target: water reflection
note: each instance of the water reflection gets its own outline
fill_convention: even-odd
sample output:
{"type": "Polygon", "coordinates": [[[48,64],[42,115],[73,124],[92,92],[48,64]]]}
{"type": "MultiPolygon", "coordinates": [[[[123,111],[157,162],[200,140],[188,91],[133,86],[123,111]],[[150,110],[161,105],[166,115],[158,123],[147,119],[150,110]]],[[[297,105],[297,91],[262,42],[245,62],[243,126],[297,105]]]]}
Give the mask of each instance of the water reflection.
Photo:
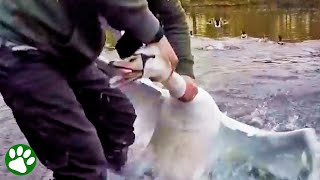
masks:
{"type": "Polygon", "coordinates": [[[208,6],[204,7],[185,7],[186,12],[190,29],[193,31],[193,34],[214,38],[229,36],[233,37],[241,35],[241,30],[246,31],[247,35],[253,37],[260,37],[267,36],[272,40],[277,40],[278,34],[282,35],[285,40],[292,41],[300,41],[314,39],[320,39],[320,12],[316,10],[308,9],[310,10],[293,8],[294,9],[287,9],[277,8],[276,6],[266,7],[221,7],[208,6]],[[219,19],[221,17],[229,22],[220,28],[215,28],[213,24],[208,24],[209,20],[213,18],[219,19]]]}

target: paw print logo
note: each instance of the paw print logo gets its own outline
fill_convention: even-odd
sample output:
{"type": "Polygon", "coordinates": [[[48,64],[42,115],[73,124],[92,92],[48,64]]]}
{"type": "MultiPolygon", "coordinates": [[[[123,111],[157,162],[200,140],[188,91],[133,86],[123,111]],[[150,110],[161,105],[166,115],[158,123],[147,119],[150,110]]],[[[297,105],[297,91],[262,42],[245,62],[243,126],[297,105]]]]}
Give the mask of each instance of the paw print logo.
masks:
{"type": "Polygon", "coordinates": [[[5,162],[7,167],[10,172],[14,174],[19,176],[23,176],[28,174],[33,171],[36,165],[36,155],[32,148],[26,145],[22,144],[18,144],[13,146],[7,151],[5,158],[5,162]]]}

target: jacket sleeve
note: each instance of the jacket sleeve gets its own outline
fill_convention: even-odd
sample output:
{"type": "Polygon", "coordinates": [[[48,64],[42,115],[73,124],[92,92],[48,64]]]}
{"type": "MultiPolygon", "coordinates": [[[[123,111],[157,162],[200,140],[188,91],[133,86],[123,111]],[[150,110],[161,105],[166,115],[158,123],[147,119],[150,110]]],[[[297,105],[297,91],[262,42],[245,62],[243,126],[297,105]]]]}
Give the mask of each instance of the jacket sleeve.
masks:
{"type": "Polygon", "coordinates": [[[127,31],[135,37],[140,40],[144,43],[148,43],[153,40],[154,37],[158,30],[159,30],[160,24],[158,20],[152,13],[148,8],[148,4],[146,0],[98,0],[99,11],[100,15],[104,17],[112,27],[118,30],[123,30],[127,31]]]}
{"type": "Polygon", "coordinates": [[[189,76],[194,78],[194,74],[193,69],[194,60],[191,52],[191,48],[189,30],[188,25],[186,19],[186,15],[184,10],[179,0],[154,0],[149,2],[154,4],[150,4],[152,10],[157,9],[159,16],[159,18],[164,28],[165,34],[176,53],[178,57],[179,61],[176,71],[180,74],[189,76]],[[160,1],[156,3],[155,1],[160,1]],[[152,6],[157,6],[153,8],[152,6]]]}

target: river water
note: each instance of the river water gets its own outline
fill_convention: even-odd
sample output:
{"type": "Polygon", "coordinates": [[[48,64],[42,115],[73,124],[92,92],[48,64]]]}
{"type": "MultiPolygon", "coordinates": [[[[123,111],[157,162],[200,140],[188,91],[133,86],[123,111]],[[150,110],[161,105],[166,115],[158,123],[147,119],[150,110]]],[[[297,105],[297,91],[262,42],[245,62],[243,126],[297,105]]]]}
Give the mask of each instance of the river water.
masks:
{"type": "Polygon", "coordinates": [[[229,36],[233,37],[240,36],[241,31],[245,31],[249,36],[258,37],[268,36],[271,40],[278,40],[278,35],[281,35],[285,39],[292,41],[300,41],[314,39],[320,39],[320,13],[319,9],[301,8],[289,8],[279,7],[275,4],[270,6],[249,6],[227,7],[214,7],[210,6],[200,7],[185,7],[186,12],[190,29],[195,34],[207,37],[214,38],[229,36]],[[209,24],[209,20],[213,18],[217,19],[221,18],[226,24],[219,28],[215,28],[213,24],[209,24]]]}
{"type": "Polygon", "coordinates": [[[237,38],[208,39],[206,38],[198,38],[194,39],[192,44],[196,57],[195,70],[198,84],[208,90],[217,102],[222,111],[226,111],[228,115],[241,121],[262,128],[279,131],[290,130],[305,127],[314,127],[320,134],[320,41],[316,40],[311,40],[303,42],[280,45],[275,42],[270,41],[266,42],[259,42],[258,38],[241,39],[237,38]]]}

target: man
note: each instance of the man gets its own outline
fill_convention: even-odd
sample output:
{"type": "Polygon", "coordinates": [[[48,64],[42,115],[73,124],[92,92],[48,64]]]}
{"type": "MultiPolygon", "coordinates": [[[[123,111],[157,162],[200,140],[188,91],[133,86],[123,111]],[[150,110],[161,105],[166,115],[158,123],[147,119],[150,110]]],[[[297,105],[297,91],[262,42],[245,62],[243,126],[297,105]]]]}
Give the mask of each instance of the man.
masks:
{"type": "Polygon", "coordinates": [[[146,0],[49,0],[45,1],[33,0],[0,0],[0,91],[6,103],[11,109],[18,125],[40,160],[45,166],[53,171],[55,179],[86,179],[95,180],[106,179],[106,168],[108,164],[116,170],[122,166],[126,159],[126,149],[134,142],[133,125],[136,116],[133,107],[126,97],[117,89],[111,89],[108,84],[109,78],[98,69],[93,60],[99,55],[104,44],[104,31],[101,27],[99,18],[105,18],[113,28],[129,32],[133,37],[146,44],[158,47],[164,60],[171,63],[171,68],[175,68],[177,58],[172,48],[166,38],[158,21],[148,8],[146,0]]]}
{"type": "MultiPolygon", "coordinates": [[[[183,9],[179,0],[169,0],[171,1],[163,0],[148,0],[148,4],[149,8],[152,12],[160,21],[163,27],[165,34],[176,53],[178,57],[179,61],[176,70],[179,74],[184,76],[187,81],[193,81],[195,78],[193,70],[193,63],[194,65],[193,57],[191,53],[190,41],[189,30],[184,9],[183,9]]],[[[116,46],[117,51],[119,55],[122,59],[130,56],[140,47],[142,46],[142,42],[136,38],[129,32],[125,32],[125,34],[121,37],[116,46]]]]}

